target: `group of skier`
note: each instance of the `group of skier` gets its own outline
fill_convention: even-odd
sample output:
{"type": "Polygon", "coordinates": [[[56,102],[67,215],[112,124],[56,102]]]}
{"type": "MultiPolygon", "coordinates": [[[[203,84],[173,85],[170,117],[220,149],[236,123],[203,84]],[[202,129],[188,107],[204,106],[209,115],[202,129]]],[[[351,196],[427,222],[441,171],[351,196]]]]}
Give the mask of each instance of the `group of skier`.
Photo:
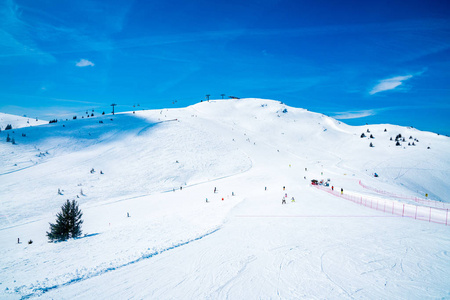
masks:
{"type": "MultiPolygon", "coordinates": [[[[217,187],[214,187],[214,193],[215,195],[218,191],[217,187]]],[[[206,203],[209,203],[209,201],[207,197],[206,199],[206,203]]],[[[234,192],[233,191],[231,195],[234,196],[235,196],[234,192]]],[[[224,197],[222,197],[221,200],[224,201],[224,197]]]]}
{"type": "MultiPolygon", "coordinates": [[[[283,198],[282,199],[282,204],[287,204],[286,199],[288,199],[288,195],[285,191],[283,198]]],[[[295,198],[292,196],[290,200],[291,200],[291,203],[293,203],[295,202],[295,198]]],[[[214,187],[214,194],[216,194],[218,192],[217,187],[214,187]]],[[[210,202],[207,197],[206,199],[206,203],[208,203],[210,202]]],[[[284,187],[283,185],[283,191],[287,190],[286,189],[285,185],[284,187]]],[[[264,187],[264,190],[267,191],[267,187],[264,187]]],[[[235,196],[234,192],[232,192],[232,196],[235,196]]],[[[222,201],[224,201],[224,198],[222,198],[222,201]]]]}
{"type": "MultiPolygon", "coordinates": [[[[287,193],[285,193],[284,197],[282,199],[282,204],[286,204],[286,200],[288,197],[287,193]]],[[[291,201],[292,203],[295,202],[295,198],[293,197],[291,197],[291,201]]],[[[284,192],[286,188],[284,187],[286,186],[283,186],[283,190],[284,192]]]]}

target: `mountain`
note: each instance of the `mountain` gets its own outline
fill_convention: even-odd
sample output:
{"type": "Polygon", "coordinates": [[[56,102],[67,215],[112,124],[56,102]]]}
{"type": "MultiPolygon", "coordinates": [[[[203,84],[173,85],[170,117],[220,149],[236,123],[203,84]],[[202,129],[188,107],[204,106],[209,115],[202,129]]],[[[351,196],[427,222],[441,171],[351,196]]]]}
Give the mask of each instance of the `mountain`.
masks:
{"type": "Polygon", "coordinates": [[[234,99],[230,100],[214,100],[179,109],[145,110],[65,121],[13,130],[16,146],[6,142],[6,131],[0,132],[0,196],[2,207],[0,222],[1,259],[0,297],[14,299],[23,297],[76,298],[328,298],[440,298],[450,296],[447,281],[450,271],[448,226],[406,218],[399,218],[386,212],[386,202],[428,209],[430,202],[447,208],[450,170],[450,139],[444,136],[389,124],[350,126],[324,115],[285,105],[277,101],[258,99],[234,99]],[[59,243],[48,243],[45,233],[66,199],[77,199],[84,214],[83,238],[59,243]],[[374,210],[312,187],[311,179],[328,181],[335,190],[363,199],[375,199],[384,209],[374,210]],[[287,205],[280,204],[286,193],[287,205]]]}
{"type": "Polygon", "coordinates": [[[14,130],[15,129],[25,127],[35,126],[39,125],[46,124],[49,122],[47,121],[37,119],[39,118],[34,118],[22,117],[14,115],[2,113],[0,111],[0,130],[4,130],[7,125],[10,124],[14,130]]]}

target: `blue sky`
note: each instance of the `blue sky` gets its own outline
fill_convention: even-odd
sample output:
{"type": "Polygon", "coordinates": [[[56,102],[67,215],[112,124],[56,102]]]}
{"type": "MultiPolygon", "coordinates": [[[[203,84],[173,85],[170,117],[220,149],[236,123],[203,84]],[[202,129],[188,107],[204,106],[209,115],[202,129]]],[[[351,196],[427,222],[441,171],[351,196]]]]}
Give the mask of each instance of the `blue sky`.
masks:
{"type": "Polygon", "coordinates": [[[200,101],[209,93],[212,99],[221,98],[221,94],[243,97],[255,97],[279,100],[287,104],[334,116],[349,124],[392,123],[450,135],[450,1],[442,1],[244,1],[167,1],[29,0],[0,0],[0,112],[49,118],[78,114],[89,109],[110,111],[110,103],[117,103],[119,111],[131,110],[134,105],[152,109],[187,106],[200,101]]]}

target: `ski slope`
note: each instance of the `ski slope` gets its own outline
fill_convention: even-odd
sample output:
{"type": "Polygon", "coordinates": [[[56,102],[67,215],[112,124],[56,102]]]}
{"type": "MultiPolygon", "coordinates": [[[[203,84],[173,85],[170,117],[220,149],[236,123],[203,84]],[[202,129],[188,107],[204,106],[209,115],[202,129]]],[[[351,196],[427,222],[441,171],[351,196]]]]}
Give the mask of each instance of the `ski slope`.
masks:
{"type": "Polygon", "coordinates": [[[23,116],[24,117],[9,114],[1,113],[0,111],[0,130],[4,130],[5,128],[8,124],[12,125],[12,129],[35,126],[39,125],[48,124],[48,121],[42,120],[37,119],[39,118],[31,118],[23,116]]]}
{"type": "Polygon", "coordinates": [[[450,297],[450,226],[405,218],[364,207],[312,187],[310,179],[330,179],[330,184],[346,193],[381,199],[387,198],[362,187],[360,180],[369,186],[395,194],[423,198],[426,192],[431,200],[449,203],[450,141],[448,137],[388,124],[360,126],[350,126],[323,115],[287,106],[277,101],[258,99],[238,99],[203,102],[186,108],[140,111],[73,120],[24,128],[13,126],[16,145],[5,142],[5,131],[0,132],[0,251],[0,299],[85,299],[89,298],[112,299],[268,299],[277,298],[350,299],[359,298],[433,299],[450,297]],[[59,243],[48,243],[45,233],[66,199],[77,199],[84,214],[83,237],[59,243]],[[400,133],[407,139],[400,147],[389,139],[400,133]],[[410,136],[417,140],[416,146],[407,146],[410,136]],[[362,132],[375,138],[360,138],[362,132]],[[287,205],[280,204],[287,193],[287,205]]]}

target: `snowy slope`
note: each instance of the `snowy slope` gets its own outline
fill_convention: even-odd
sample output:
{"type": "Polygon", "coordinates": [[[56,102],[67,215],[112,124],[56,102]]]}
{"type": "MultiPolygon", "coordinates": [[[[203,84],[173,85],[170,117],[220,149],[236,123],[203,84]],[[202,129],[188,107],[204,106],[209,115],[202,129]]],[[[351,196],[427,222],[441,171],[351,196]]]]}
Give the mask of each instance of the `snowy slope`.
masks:
{"type": "Polygon", "coordinates": [[[38,125],[47,124],[48,122],[49,121],[40,120],[36,118],[23,117],[9,114],[1,113],[0,111],[0,129],[3,131],[8,124],[12,126],[12,129],[34,126],[38,125]]]}
{"type": "Polygon", "coordinates": [[[359,183],[398,195],[423,197],[426,192],[432,200],[448,202],[450,159],[450,138],[393,125],[350,126],[323,115],[287,106],[277,101],[256,99],[206,101],[183,109],[142,111],[67,121],[15,130],[16,145],[4,142],[5,132],[0,132],[0,202],[0,245],[3,255],[0,259],[0,298],[149,298],[153,299],[232,298],[394,298],[417,299],[450,297],[449,226],[398,217],[363,207],[311,187],[310,179],[330,179],[332,185],[349,193],[386,198],[362,187],[359,183]],[[60,243],[48,243],[45,233],[65,199],[77,199],[84,214],[83,238],[60,243]],[[389,139],[400,133],[407,138],[400,147],[389,139]],[[418,141],[415,146],[407,146],[410,135],[418,141]],[[373,134],[374,139],[360,138],[362,132],[373,134]],[[281,206],[281,198],[288,193],[288,203],[281,206]]]}

